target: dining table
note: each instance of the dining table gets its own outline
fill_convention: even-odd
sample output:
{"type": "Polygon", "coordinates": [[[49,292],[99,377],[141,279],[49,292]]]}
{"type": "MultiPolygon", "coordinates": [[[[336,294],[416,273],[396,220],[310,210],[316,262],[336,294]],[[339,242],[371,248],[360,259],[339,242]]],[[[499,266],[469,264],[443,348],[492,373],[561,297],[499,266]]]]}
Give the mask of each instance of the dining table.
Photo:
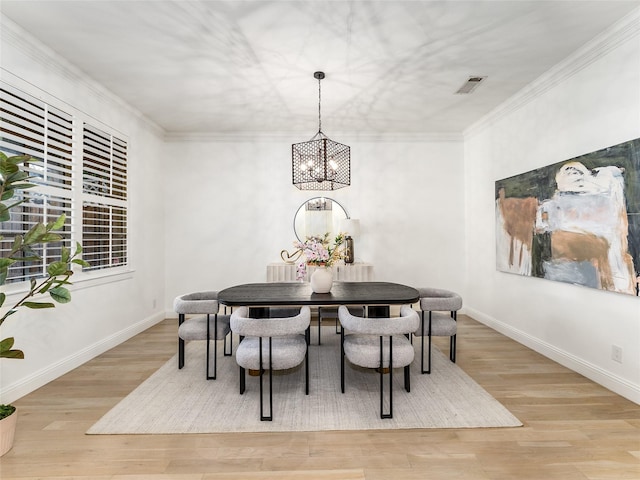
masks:
{"type": "Polygon", "coordinates": [[[413,304],[419,300],[419,293],[417,289],[406,285],[389,282],[334,282],[329,293],[314,293],[309,282],[294,283],[290,282],[268,282],[266,283],[250,283],[232,286],[218,292],[218,303],[231,307],[238,306],[246,306],[252,309],[267,309],[271,307],[282,307],[317,306],[364,305],[368,307],[369,317],[389,317],[389,305],[413,304]]]}

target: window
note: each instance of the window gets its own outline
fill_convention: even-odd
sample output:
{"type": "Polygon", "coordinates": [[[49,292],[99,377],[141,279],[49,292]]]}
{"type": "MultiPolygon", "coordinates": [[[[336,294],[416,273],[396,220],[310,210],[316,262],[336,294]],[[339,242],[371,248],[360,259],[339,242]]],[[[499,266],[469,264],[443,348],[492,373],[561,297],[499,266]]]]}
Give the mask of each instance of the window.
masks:
{"type": "Polygon", "coordinates": [[[127,264],[127,212],[126,208],[127,186],[127,146],[126,142],[85,123],[83,129],[83,239],[83,259],[91,264],[88,270],[113,267],[127,264]]]}
{"type": "Polygon", "coordinates": [[[82,114],[69,107],[64,111],[2,82],[0,86],[0,150],[9,156],[26,154],[33,158],[25,167],[36,187],[23,191],[25,202],[11,210],[11,220],[0,225],[0,235],[7,237],[0,241],[0,252],[10,251],[13,236],[25,233],[36,223],[53,221],[63,213],[68,217],[60,233],[63,237],[63,242],[44,245],[36,252],[43,258],[40,265],[17,263],[10,268],[7,284],[45,275],[47,265],[59,256],[62,245],[74,249],[76,240],[83,245],[83,258],[92,264],[86,271],[127,265],[127,142],[93,126],[82,119],[82,114]],[[81,185],[75,180],[82,178],[81,185]]]}

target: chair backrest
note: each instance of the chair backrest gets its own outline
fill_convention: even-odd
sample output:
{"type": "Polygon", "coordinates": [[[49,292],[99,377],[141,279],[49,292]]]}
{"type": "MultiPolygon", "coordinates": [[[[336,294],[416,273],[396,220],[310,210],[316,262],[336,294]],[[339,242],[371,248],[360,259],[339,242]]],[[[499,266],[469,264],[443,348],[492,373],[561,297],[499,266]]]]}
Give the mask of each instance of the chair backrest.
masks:
{"type": "Polygon", "coordinates": [[[420,309],[426,311],[456,311],[462,309],[462,297],[457,293],[447,290],[432,288],[418,288],[420,299],[420,309]]]}
{"type": "Polygon", "coordinates": [[[234,310],[231,316],[230,325],[233,332],[239,335],[253,337],[271,337],[284,336],[296,334],[303,334],[310,324],[310,310],[309,306],[303,306],[300,310],[299,314],[291,317],[271,318],[263,318],[255,319],[249,317],[249,309],[246,307],[240,307],[234,310]]]}
{"type": "Polygon", "coordinates": [[[418,327],[420,322],[418,314],[410,305],[402,305],[399,317],[383,318],[364,318],[352,315],[346,306],[340,306],[338,310],[339,319],[343,327],[347,330],[354,333],[381,335],[389,335],[406,334],[414,332],[418,327]]]}
{"type": "Polygon", "coordinates": [[[181,295],[174,299],[174,311],[179,314],[217,314],[219,310],[218,295],[218,291],[208,291],[204,292],[197,292],[181,295]]]}

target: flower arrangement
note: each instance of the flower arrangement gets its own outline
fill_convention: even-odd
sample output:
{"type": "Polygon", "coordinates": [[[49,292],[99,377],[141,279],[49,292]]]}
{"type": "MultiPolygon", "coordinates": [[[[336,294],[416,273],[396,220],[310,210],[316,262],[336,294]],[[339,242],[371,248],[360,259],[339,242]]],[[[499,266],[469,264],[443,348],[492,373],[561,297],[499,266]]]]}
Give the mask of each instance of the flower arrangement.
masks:
{"type": "Polygon", "coordinates": [[[327,266],[331,266],[337,261],[344,257],[342,246],[344,242],[345,237],[343,233],[339,233],[335,238],[332,246],[329,238],[328,232],[321,236],[308,236],[304,242],[298,241],[294,242],[294,246],[301,251],[304,258],[297,266],[297,279],[300,280],[306,275],[306,265],[327,266]]]}

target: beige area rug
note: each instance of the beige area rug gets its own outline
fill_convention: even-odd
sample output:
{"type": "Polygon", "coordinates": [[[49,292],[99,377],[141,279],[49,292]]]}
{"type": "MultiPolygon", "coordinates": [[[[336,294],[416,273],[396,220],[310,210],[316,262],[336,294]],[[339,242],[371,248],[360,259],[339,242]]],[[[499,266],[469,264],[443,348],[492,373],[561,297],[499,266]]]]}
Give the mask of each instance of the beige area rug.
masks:
{"type": "MultiPolygon", "coordinates": [[[[339,335],[334,334],[334,327],[323,327],[322,345],[317,345],[317,328],[312,330],[312,344],[309,349],[310,367],[310,395],[304,395],[304,367],[274,374],[274,403],[273,422],[259,421],[259,377],[247,376],[247,388],[243,395],[239,395],[239,373],[234,357],[223,357],[220,343],[218,350],[218,380],[205,380],[205,342],[191,342],[186,345],[186,364],[182,370],[178,370],[175,356],[125,398],[88,430],[87,434],[158,434],[348,430],[438,428],[514,427],[523,425],[509,411],[438,350],[434,348],[431,375],[422,375],[419,371],[419,341],[414,343],[416,354],[411,373],[411,393],[403,389],[403,369],[394,369],[394,419],[379,419],[379,374],[374,371],[353,367],[346,361],[346,393],[340,393],[339,335]]],[[[389,382],[385,376],[385,389],[389,382]]]]}

